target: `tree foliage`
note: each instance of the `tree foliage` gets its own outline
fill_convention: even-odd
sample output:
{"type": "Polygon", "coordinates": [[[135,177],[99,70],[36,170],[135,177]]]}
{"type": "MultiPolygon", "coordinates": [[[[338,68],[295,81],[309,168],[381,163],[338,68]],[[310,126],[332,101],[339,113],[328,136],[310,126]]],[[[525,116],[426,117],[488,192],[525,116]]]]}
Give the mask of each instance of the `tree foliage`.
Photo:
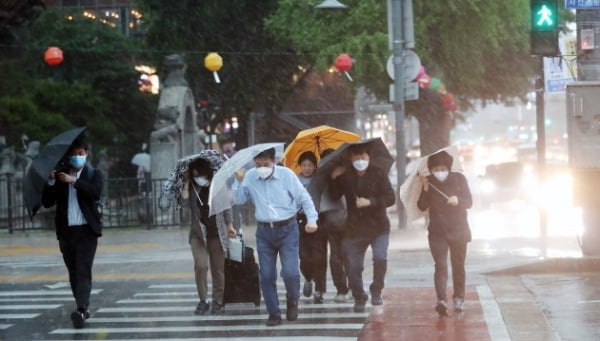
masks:
{"type": "MultiPolygon", "coordinates": [[[[475,0],[456,0],[450,1],[434,0],[430,1],[413,1],[414,12],[416,51],[429,74],[442,79],[450,91],[465,99],[505,100],[523,95],[529,85],[528,78],[532,72],[528,41],[529,23],[528,0],[485,1],[475,0]]],[[[357,84],[363,85],[382,99],[386,98],[390,81],[385,69],[387,59],[391,52],[388,47],[387,7],[385,1],[369,0],[346,0],[347,10],[333,13],[315,9],[314,5],[320,2],[316,0],[280,0],[278,8],[267,21],[268,30],[280,40],[290,41],[299,52],[309,54],[319,68],[331,66],[336,55],[343,52],[350,54],[356,62],[351,72],[357,84]]]]}
{"type": "Polygon", "coordinates": [[[244,126],[248,114],[255,110],[270,112],[276,112],[292,86],[292,75],[296,72],[299,58],[287,42],[274,41],[264,27],[264,19],[276,8],[276,0],[261,1],[249,0],[185,0],[173,2],[167,6],[162,0],[137,0],[136,4],[144,14],[144,23],[146,44],[153,48],[155,65],[161,66],[162,56],[178,52],[185,56],[187,67],[186,75],[197,100],[207,97],[210,103],[219,107],[218,115],[222,118],[237,116],[244,126]],[[213,75],[204,66],[204,58],[210,52],[217,52],[223,57],[223,67],[219,72],[221,84],[214,83],[213,75]]]}
{"type": "Polygon", "coordinates": [[[134,69],[136,54],[140,51],[133,40],[126,37],[117,30],[99,22],[85,18],[77,13],[58,10],[47,10],[28,29],[21,32],[21,56],[18,60],[10,59],[0,60],[0,71],[11,76],[0,81],[0,119],[6,126],[9,144],[15,144],[23,133],[44,143],[53,136],[71,127],[87,125],[89,129],[86,135],[96,150],[109,147],[111,155],[121,158],[119,166],[129,165],[129,159],[147,139],[152,129],[156,100],[149,95],[140,93],[137,89],[138,74],[134,69]],[[63,50],[64,60],[59,66],[51,67],[44,63],[43,54],[48,46],[58,46],[63,50]]]}

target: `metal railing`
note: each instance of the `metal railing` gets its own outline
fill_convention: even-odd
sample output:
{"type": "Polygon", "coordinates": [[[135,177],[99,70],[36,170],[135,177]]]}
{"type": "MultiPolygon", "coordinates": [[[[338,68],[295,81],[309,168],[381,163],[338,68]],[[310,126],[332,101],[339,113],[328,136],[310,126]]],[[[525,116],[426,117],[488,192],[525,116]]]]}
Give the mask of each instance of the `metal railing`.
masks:
{"type": "MultiPolygon", "coordinates": [[[[104,227],[143,227],[150,228],[162,226],[173,226],[189,223],[189,214],[187,209],[176,209],[172,202],[167,208],[165,200],[161,200],[162,187],[167,179],[152,179],[147,182],[141,182],[136,178],[115,178],[105,180],[105,186],[101,202],[99,203],[104,227]]],[[[32,219],[23,201],[23,178],[2,174],[0,178],[0,230],[7,230],[11,232],[18,230],[47,229],[54,229],[54,208],[47,209],[42,207],[32,219]]]]}

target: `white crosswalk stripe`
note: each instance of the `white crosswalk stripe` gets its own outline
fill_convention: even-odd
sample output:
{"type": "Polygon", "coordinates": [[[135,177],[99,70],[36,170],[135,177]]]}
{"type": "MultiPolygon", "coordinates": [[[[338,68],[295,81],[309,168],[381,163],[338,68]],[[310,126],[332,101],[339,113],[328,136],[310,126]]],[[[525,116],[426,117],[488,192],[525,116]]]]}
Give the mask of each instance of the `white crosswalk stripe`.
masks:
{"type": "MultiPolygon", "coordinates": [[[[353,303],[333,303],[333,294],[329,294],[323,304],[314,304],[312,298],[301,297],[299,305],[299,316],[296,321],[288,322],[285,316],[286,299],[280,299],[283,323],[279,326],[269,328],[265,324],[268,316],[263,300],[258,308],[252,303],[227,304],[222,315],[195,315],[194,311],[198,301],[196,288],[193,283],[174,283],[172,284],[152,284],[141,290],[131,293],[131,296],[116,300],[113,304],[107,304],[93,312],[84,329],[57,328],[49,332],[49,339],[77,338],[77,335],[102,336],[102,340],[127,340],[140,337],[144,340],[161,340],[168,341],[187,340],[269,340],[300,341],[356,340],[366,321],[368,313],[353,313],[353,303]]],[[[279,298],[285,298],[285,289],[281,284],[278,288],[279,298]]]]}
{"type": "MultiPolygon", "coordinates": [[[[60,308],[66,304],[72,304],[74,300],[70,290],[54,290],[43,289],[39,290],[4,290],[0,292],[0,330],[5,330],[14,326],[18,323],[28,323],[24,320],[31,320],[37,318],[46,312],[60,308]]],[[[92,295],[97,295],[102,292],[102,289],[92,289],[92,295]]]]}

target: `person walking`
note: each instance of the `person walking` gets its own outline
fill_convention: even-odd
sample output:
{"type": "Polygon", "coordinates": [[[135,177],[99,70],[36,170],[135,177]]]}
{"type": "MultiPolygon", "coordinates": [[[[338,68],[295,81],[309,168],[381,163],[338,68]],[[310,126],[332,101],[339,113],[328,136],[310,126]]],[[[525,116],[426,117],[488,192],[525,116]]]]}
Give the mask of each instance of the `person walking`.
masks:
{"type": "Polygon", "coordinates": [[[395,203],[395,194],[387,175],[379,168],[370,164],[370,154],[367,146],[363,144],[355,144],[348,147],[352,169],[344,166],[338,166],[331,172],[330,192],[334,200],[344,196],[347,204],[347,231],[342,243],[343,252],[346,258],[346,262],[350,289],[354,298],[354,312],[365,312],[368,296],[364,291],[362,274],[364,267],[364,258],[367,248],[371,246],[373,261],[373,280],[370,286],[371,300],[371,305],[379,305],[383,304],[382,293],[387,266],[387,254],[390,232],[390,223],[385,209],[395,203]]]}
{"type": "MultiPolygon", "coordinates": [[[[349,286],[346,268],[346,263],[342,248],[342,243],[345,235],[347,214],[347,210],[345,198],[340,198],[335,201],[331,198],[331,195],[328,189],[330,185],[328,183],[321,197],[321,202],[327,202],[338,208],[319,213],[319,223],[320,229],[326,232],[327,239],[329,246],[329,263],[330,271],[333,283],[336,288],[336,294],[334,298],[334,302],[339,303],[345,303],[348,299],[349,286]]],[[[326,148],[321,154],[321,160],[335,150],[326,148]]]]}
{"type": "MultiPolygon", "coordinates": [[[[300,266],[300,270],[305,279],[303,290],[303,296],[310,297],[313,293],[313,283],[314,285],[314,291],[313,302],[318,304],[323,303],[324,298],[323,296],[326,290],[327,258],[327,236],[326,232],[322,227],[313,233],[306,232],[305,227],[307,222],[305,213],[301,210],[297,216],[300,234],[299,246],[300,266]]],[[[303,186],[307,188],[312,179],[317,167],[317,159],[313,152],[309,151],[305,151],[300,156],[298,162],[300,166],[301,170],[298,176],[303,186]]]]}
{"type": "Polygon", "coordinates": [[[269,315],[266,326],[276,326],[281,324],[281,313],[276,287],[277,271],[276,263],[278,254],[281,262],[281,273],[285,284],[287,303],[286,317],[288,321],[295,321],[298,316],[298,301],[300,293],[299,250],[299,233],[296,218],[297,211],[301,207],[307,217],[306,232],[311,233],[317,231],[317,214],[310,196],[299,180],[295,173],[288,168],[275,164],[275,148],[270,148],[260,153],[254,157],[255,168],[251,169],[247,173],[242,169],[238,170],[235,175],[236,179],[232,185],[233,203],[239,205],[250,199],[254,205],[257,224],[256,237],[257,250],[259,261],[261,289],[269,315]]]}
{"type": "Polygon", "coordinates": [[[67,153],[69,157],[69,164],[66,168],[53,171],[49,180],[42,190],[42,205],[47,208],[56,205],[55,222],[56,233],[61,253],[68,271],[70,285],[76,304],[76,308],[70,315],[74,328],[79,329],[84,327],[85,321],[90,317],[89,306],[92,287],[92,268],[97,247],[98,239],[102,234],[101,216],[97,204],[101,197],[103,186],[103,177],[100,171],[94,169],[86,164],[88,153],[88,144],[80,137],[71,144],[67,153]]]}
{"type": "Polygon", "coordinates": [[[215,172],[219,169],[223,162],[221,155],[216,150],[205,150],[200,153],[198,158],[192,160],[188,166],[186,180],[181,193],[183,202],[187,201],[191,214],[191,225],[189,235],[189,241],[194,261],[195,282],[200,301],[197,306],[194,313],[201,316],[210,312],[215,315],[223,313],[224,307],[223,303],[225,280],[224,274],[225,268],[225,258],[228,247],[228,237],[236,237],[236,231],[233,226],[232,210],[228,209],[213,216],[209,216],[209,187],[215,172]],[[209,262],[212,281],[212,304],[207,302],[208,292],[208,276],[209,262]]]}
{"type": "Polygon", "coordinates": [[[450,254],[454,292],[453,294],[454,310],[463,311],[466,278],[465,263],[467,248],[467,244],[471,239],[471,233],[467,219],[467,211],[472,205],[472,198],[467,181],[463,174],[451,171],[453,159],[447,152],[442,151],[428,157],[427,166],[431,174],[427,176],[419,175],[423,188],[417,203],[419,209],[423,211],[429,209],[428,240],[429,246],[434,262],[434,281],[437,298],[436,311],[442,316],[447,314],[447,284],[448,272],[447,265],[448,251],[450,254]]]}

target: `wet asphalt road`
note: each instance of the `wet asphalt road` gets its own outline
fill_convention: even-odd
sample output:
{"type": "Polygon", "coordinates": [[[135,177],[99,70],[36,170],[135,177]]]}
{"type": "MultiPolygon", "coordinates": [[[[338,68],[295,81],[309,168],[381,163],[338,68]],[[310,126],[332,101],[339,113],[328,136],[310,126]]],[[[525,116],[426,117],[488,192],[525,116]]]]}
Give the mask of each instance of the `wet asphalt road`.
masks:
{"type": "MultiPolygon", "coordinates": [[[[197,302],[193,280],[192,262],[185,229],[157,230],[107,230],[101,241],[94,268],[94,291],[91,309],[92,317],[83,331],[72,330],[69,316],[74,306],[66,281],[65,271],[53,234],[49,232],[2,234],[0,238],[0,340],[124,340],[128,339],[167,340],[221,339],[226,340],[260,339],[275,336],[282,340],[353,340],[359,338],[363,340],[396,339],[392,336],[404,335],[404,339],[428,339],[428,333],[434,332],[438,339],[451,340],[592,340],[600,338],[600,270],[592,265],[572,273],[567,267],[552,269],[552,265],[541,263],[541,245],[538,239],[505,236],[499,239],[485,239],[481,230],[473,231],[479,237],[470,244],[467,265],[467,282],[470,296],[464,316],[452,316],[446,320],[439,320],[432,309],[435,299],[432,282],[433,266],[427,247],[425,230],[416,227],[392,232],[384,308],[369,308],[366,313],[352,313],[352,303],[334,304],[330,282],[325,304],[317,307],[308,297],[301,300],[300,321],[286,323],[275,329],[263,327],[266,316],[263,305],[258,310],[251,306],[228,306],[225,316],[194,316],[193,310],[197,302]],[[545,270],[489,276],[490,272],[530,263],[539,263],[538,268],[545,270]],[[396,320],[381,319],[383,315],[397,316],[396,320]],[[461,328],[472,328],[461,335],[461,328]]],[[[570,255],[569,261],[578,262],[578,249],[575,237],[549,238],[545,248],[553,255],[570,255]]],[[[369,256],[367,256],[365,276],[367,287],[371,274],[369,256]]],[[[248,245],[254,245],[251,226],[245,232],[248,245]]]]}

